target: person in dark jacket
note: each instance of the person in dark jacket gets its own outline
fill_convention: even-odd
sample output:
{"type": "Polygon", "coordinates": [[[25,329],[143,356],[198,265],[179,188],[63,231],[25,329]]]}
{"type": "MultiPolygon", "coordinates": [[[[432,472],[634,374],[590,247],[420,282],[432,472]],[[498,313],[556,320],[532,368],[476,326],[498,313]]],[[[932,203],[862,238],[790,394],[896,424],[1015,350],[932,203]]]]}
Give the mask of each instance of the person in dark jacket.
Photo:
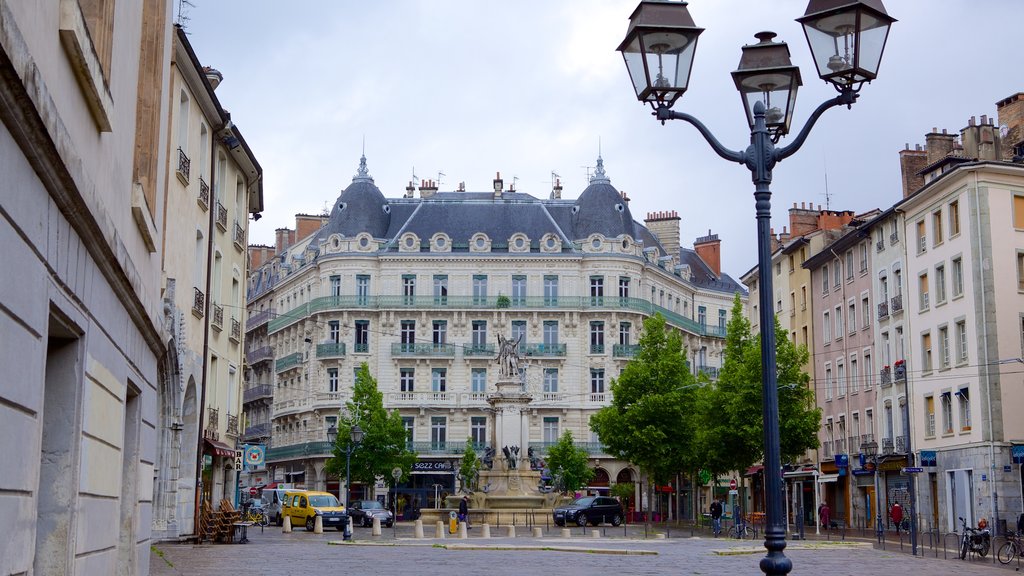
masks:
{"type": "Polygon", "coordinates": [[[710,513],[712,520],[713,533],[717,537],[721,532],[721,518],[723,510],[722,504],[718,499],[714,499],[710,506],[710,513]]]}
{"type": "Polygon", "coordinates": [[[469,524],[468,509],[468,496],[464,495],[462,499],[459,504],[459,508],[458,515],[459,521],[465,523],[468,529],[470,528],[469,524]]]}

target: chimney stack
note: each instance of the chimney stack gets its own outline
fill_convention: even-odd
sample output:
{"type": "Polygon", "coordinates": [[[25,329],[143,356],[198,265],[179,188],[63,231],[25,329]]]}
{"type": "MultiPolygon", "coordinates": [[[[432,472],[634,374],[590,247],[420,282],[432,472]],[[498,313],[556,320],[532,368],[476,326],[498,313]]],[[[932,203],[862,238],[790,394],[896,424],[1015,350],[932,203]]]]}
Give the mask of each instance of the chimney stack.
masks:
{"type": "Polygon", "coordinates": [[[794,201],[793,207],[789,211],[789,226],[791,237],[799,237],[814,231],[818,228],[818,212],[814,208],[813,202],[805,207],[805,203],[801,201],[799,209],[794,201]]]}
{"type": "Polygon", "coordinates": [[[907,144],[905,149],[899,152],[899,158],[902,180],[902,186],[903,198],[907,197],[922,187],[925,183],[923,175],[917,174],[929,164],[928,159],[928,153],[918,145],[912,151],[907,144]]]}
{"type": "Polygon", "coordinates": [[[969,125],[961,130],[961,140],[963,147],[963,152],[966,157],[986,161],[994,161],[1003,159],[1002,146],[997,128],[989,120],[988,115],[982,115],[980,124],[975,124],[973,116],[969,125]]]}
{"type": "Polygon", "coordinates": [[[1001,100],[996,103],[998,120],[999,125],[1007,127],[1007,133],[1002,139],[1002,159],[1007,161],[1011,160],[1014,154],[1014,147],[1024,143],[1024,92],[1019,92],[1001,100]]]}
{"type": "Polygon", "coordinates": [[[550,199],[560,199],[563,188],[560,182],[560,179],[556,179],[551,192],[550,199]]]}
{"type": "Polygon", "coordinates": [[[330,216],[324,215],[319,215],[295,214],[296,223],[295,236],[298,239],[303,239],[316,232],[328,222],[330,216]]]}
{"type": "Polygon", "coordinates": [[[410,180],[405,190],[404,198],[413,198],[414,196],[415,187],[410,180]]]}
{"type": "Polygon", "coordinates": [[[223,76],[221,72],[214,68],[207,66],[203,67],[203,71],[206,78],[212,89],[216,90],[219,85],[223,80],[223,76]]]}
{"type": "Polygon", "coordinates": [[[278,254],[282,253],[290,247],[294,242],[294,231],[286,228],[279,228],[275,230],[276,240],[276,253],[278,254]]]}
{"type": "Polygon", "coordinates": [[[433,197],[437,193],[438,187],[436,183],[432,180],[421,180],[420,191],[420,197],[424,199],[433,197]]]}
{"type": "Polygon", "coordinates": [[[930,165],[949,155],[954,151],[956,140],[956,135],[948,134],[945,128],[940,134],[934,126],[932,131],[925,136],[926,140],[927,161],[926,165],[930,165]]]}
{"type": "Polygon", "coordinates": [[[721,267],[720,263],[721,257],[720,240],[717,234],[712,234],[710,229],[707,236],[697,238],[694,243],[694,248],[700,258],[711,270],[716,277],[716,279],[721,276],[721,267]]]}
{"type": "Polygon", "coordinates": [[[503,187],[503,180],[501,179],[500,172],[496,172],[496,176],[493,182],[494,199],[500,199],[502,195],[503,187]]]}
{"type": "Polygon", "coordinates": [[[644,223],[648,229],[658,240],[666,250],[666,255],[673,257],[674,261],[678,260],[680,252],[680,225],[681,219],[676,211],[661,211],[648,213],[644,223]]]}

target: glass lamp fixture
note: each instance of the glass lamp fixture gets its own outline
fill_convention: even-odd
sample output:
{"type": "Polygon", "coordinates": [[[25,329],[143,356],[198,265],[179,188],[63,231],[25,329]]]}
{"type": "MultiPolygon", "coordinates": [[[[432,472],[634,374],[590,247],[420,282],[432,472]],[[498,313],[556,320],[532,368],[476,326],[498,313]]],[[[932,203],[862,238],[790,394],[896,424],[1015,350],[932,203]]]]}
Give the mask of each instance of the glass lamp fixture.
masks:
{"type": "Polygon", "coordinates": [[[802,83],[798,67],[792,65],[787,44],[783,42],[774,42],[775,33],[766,31],[754,35],[760,41],[755,44],[743,46],[738,69],[732,73],[737,89],[740,93],[749,125],[753,130],[755,122],[754,109],[757,102],[761,102],[765,109],[765,121],[769,132],[775,141],[789,132],[798,88],[802,83]]]}
{"type": "Polygon", "coordinates": [[[630,24],[625,38],[617,49],[622,53],[639,101],[649,103],[656,109],[660,106],[670,107],[687,89],[698,37],[704,29],[696,27],[688,11],[686,1],[642,0],[630,17],[630,24]]]}
{"type": "Polygon", "coordinates": [[[881,0],[810,0],[805,15],[796,20],[802,24],[819,76],[824,80],[831,83],[840,91],[847,87],[857,89],[865,82],[869,82],[876,77],[891,24],[897,20],[887,14],[881,0]]]}
{"type": "Polygon", "coordinates": [[[364,437],[364,432],[359,425],[354,425],[351,430],[350,435],[350,439],[353,444],[360,444],[364,437]]]}

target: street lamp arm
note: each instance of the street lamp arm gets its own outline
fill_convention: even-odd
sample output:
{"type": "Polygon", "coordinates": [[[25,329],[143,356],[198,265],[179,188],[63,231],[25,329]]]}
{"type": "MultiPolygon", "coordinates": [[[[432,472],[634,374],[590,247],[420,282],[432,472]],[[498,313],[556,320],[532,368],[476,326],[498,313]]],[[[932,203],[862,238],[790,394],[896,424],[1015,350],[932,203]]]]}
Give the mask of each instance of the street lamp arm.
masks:
{"type": "Polygon", "coordinates": [[[859,95],[852,88],[847,87],[836,97],[824,102],[815,109],[798,135],[788,145],[774,150],[774,160],[778,162],[790,156],[796,152],[801,148],[813,127],[824,112],[829,109],[836,106],[845,105],[849,108],[855,102],[859,95]]]}
{"type": "Polygon", "coordinates": [[[706,126],[695,117],[686,113],[673,111],[669,107],[662,105],[657,110],[654,115],[663,123],[667,120],[674,119],[683,120],[693,125],[701,134],[717,154],[721,157],[729,161],[744,164],[746,163],[746,154],[742,152],[730,150],[720,143],[706,126]]]}

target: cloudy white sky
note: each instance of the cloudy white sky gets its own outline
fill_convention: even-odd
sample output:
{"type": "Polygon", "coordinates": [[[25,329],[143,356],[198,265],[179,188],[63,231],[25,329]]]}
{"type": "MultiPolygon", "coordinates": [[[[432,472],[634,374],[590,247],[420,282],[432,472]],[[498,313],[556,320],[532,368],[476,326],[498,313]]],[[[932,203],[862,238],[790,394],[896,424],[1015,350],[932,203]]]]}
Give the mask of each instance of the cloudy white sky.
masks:
{"type": "MultiPolygon", "coordinates": [[[[613,185],[630,196],[633,216],[640,221],[650,211],[674,210],[680,213],[684,245],[712,230],[723,240],[723,270],[737,278],[756,262],[755,220],[749,171],[718,158],[691,126],[678,120],[661,126],[635,98],[618,46],[637,0],[412,0],[348,1],[190,0],[185,27],[201,63],[220,69],[225,78],[217,93],[264,167],[266,212],[251,228],[251,242],[273,244],[274,228],[294,226],[295,213],[320,213],[351,182],[364,146],[370,172],[386,197],[400,197],[411,178],[440,180],[441,190],[453,190],[463,181],[469,191],[489,191],[496,171],[521,192],[547,198],[553,171],[561,176],[565,199],[579,196],[600,150],[613,185]]],[[[778,231],[788,223],[787,210],[794,202],[826,203],[826,173],[830,208],[860,212],[892,205],[901,195],[898,155],[905,143],[921,143],[932,127],[958,132],[972,115],[995,115],[995,101],[1023,90],[1019,42],[1024,3],[1019,0],[885,0],[886,10],[899,21],[893,26],[876,82],[864,88],[854,108],[833,108],[821,119],[802,150],[774,168],[773,224],[778,231]]],[[[741,45],[755,42],[754,33],[770,29],[786,42],[803,75],[794,121],[794,133],[819,103],[835,92],[815,75],[798,18],[805,12],[807,0],[691,0],[688,8],[697,25],[706,29],[699,41],[689,90],[674,108],[700,117],[727,147],[745,148],[750,133],[730,75],[739,61],[741,45]]]]}

